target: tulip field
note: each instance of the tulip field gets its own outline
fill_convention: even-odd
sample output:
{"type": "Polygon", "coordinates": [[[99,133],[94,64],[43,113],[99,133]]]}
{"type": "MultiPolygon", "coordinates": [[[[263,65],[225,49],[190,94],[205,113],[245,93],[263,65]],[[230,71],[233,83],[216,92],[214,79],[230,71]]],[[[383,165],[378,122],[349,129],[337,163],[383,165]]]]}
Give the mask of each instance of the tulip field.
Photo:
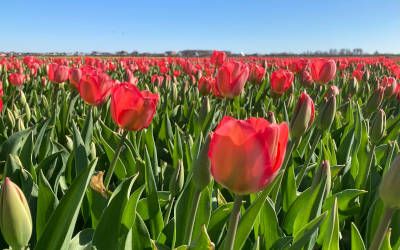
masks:
{"type": "Polygon", "coordinates": [[[0,249],[74,250],[85,249],[111,250],[118,249],[200,250],[267,249],[371,249],[400,249],[400,81],[400,58],[378,57],[229,57],[224,52],[214,51],[211,57],[16,57],[0,56],[0,230],[0,249]]]}

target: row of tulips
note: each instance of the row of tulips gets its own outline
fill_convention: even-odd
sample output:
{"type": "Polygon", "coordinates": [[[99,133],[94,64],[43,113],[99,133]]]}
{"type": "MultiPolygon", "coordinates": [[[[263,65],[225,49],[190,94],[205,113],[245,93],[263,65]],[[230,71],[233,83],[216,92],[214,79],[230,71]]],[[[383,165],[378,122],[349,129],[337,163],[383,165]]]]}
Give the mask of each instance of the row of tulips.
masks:
{"type": "Polygon", "coordinates": [[[46,249],[242,249],[396,249],[400,247],[400,231],[396,226],[400,221],[400,198],[397,193],[400,162],[397,157],[400,122],[399,109],[400,87],[400,68],[395,59],[381,57],[359,58],[279,58],[257,57],[230,58],[223,52],[215,51],[210,58],[79,58],[0,57],[1,106],[0,167],[3,183],[0,196],[0,247],[46,249]]]}

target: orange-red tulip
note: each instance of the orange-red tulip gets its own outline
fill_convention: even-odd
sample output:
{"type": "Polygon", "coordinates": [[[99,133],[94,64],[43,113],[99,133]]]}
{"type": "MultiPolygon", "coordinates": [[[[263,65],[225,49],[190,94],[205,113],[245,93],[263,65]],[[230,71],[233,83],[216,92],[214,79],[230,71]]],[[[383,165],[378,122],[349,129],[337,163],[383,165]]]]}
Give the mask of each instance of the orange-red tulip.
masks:
{"type": "Polygon", "coordinates": [[[332,59],[313,59],[311,63],[311,72],[313,80],[318,83],[326,83],[334,79],[335,78],[336,70],[336,62],[332,59]]]}
{"type": "Polygon", "coordinates": [[[231,117],[224,117],[215,130],[212,135],[208,153],[211,165],[211,172],[215,180],[223,186],[238,194],[247,194],[261,190],[274,179],[283,162],[288,138],[288,127],[286,123],[277,124],[273,124],[262,118],[250,118],[246,120],[237,120],[231,117]]]}
{"type": "Polygon", "coordinates": [[[20,73],[11,73],[8,78],[8,79],[10,83],[11,84],[15,86],[20,86],[24,84],[25,80],[25,75],[24,75],[20,73]]]}
{"type": "Polygon", "coordinates": [[[111,89],[114,83],[112,79],[108,75],[104,73],[92,73],[90,74],[84,74],[80,80],[78,90],[82,99],[87,103],[91,105],[99,105],[103,103],[108,97],[111,89]]]}
{"type": "Polygon", "coordinates": [[[281,95],[285,93],[292,85],[294,78],[294,74],[288,70],[280,69],[278,70],[277,70],[272,73],[270,78],[271,90],[273,94],[281,95]]]}
{"type": "Polygon", "coordinates": [[[244,87],[249,75],[249,69],[247,65],[241,62],[237,61],[233,61],[229,62],[225,62],[218,70],[218,73],[216,79],[216,88],[220,96],[228,98],[233,98],[240,95],[244,87]]]}
{"type": "Polygon", "coordinates": [[[111,114],[114,121],[118,126],[127,130],[140,130],[149,126],[154,116],[159,98],[158,94],[154,94],[148,91],[140,91],[135,85],[125,82],[117,85],[112,89],[111,98],[111,114]]]}
{"type": "Polygon", "coordinates": [[[69,76],[69,68],[66,66],[53,63],[48,66],[48,76],[49,80],[55,83],[61,83],[67,81],[69,76]]]}

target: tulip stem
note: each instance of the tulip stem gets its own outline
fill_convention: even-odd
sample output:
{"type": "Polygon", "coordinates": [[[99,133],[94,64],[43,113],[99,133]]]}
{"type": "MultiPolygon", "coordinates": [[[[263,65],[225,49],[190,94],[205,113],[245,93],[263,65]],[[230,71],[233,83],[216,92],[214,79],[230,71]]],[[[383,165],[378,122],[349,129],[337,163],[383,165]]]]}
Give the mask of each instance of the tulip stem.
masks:
{"type": "Polygon", "coordinates": [[[313,142],[311,149],[310,154],[307,160],[306,164],[300,171],[296,180],[297,184],[297,188],[299,188],[302,181],[306,173],[311,162],[312,156],[313,155],[318,144],[320,140],[321,136],[321,134],[319,130],[316,131],[317,134],[313,142]]]}
{"type": "Polygon", "coordinates": [[[185,242],[187,242],[188,247],[191,243],[193,230],[194,228],[195,218],[197,213],[198,205],[200,201],[200,196],[201,192],[200,190],[196,188],[196,190],[193,196],[193,200],[191,209],[187,223],[186,229],[187,229],[185,237],[185,242]]]}
{"type": "Polygon", "coordinates": [[[175,197],[171,197],[169,202],[167,206],[168,206],[167,209],[164,219],[164,225],[167,225],[172,209],[174,201],[175,201],[175,197]]]}
{"type": "Polygon", "coordinates": [[[385,209],[380,221],[380,223],[376,231],[372,242],[369,248],[369,250],[376,250],[380,249],[380,247],[384,239],[386,233],[391,221],[391,219],[395,211],[393,208],[385,207],[385,209]]]}
{"type": "Polygon", "coordinates": [[[130,130],[125,130],[122,135],[120,140],[120,144],[119,145],[115,152],[114,157],[107,172],[105,179],[105,187],[107,191],[111,180],[111,178],[115,169],[116,164],[120,154],[123,148],[125,140],[129,131],[130,130]]]}
{"type": "Polygon", "coordinates": [[[228,227],[228,229],[224,244],[224,250],[233,250],[234,248],[234,244],[236,235],[237,227],[239,222],[240,216],[240,210],[242,203],[242,198],[244,198],[240,195],[236,195],[234,200],[234,204],[233,209],[230,216],[228,227]]]}

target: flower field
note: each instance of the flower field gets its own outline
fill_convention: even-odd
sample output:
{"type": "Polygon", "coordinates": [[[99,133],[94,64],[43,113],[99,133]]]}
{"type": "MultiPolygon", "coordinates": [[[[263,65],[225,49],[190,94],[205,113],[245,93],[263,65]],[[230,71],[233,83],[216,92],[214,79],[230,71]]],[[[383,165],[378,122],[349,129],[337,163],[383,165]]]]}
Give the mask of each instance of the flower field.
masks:
{"type": "Polygon", "coordinates": [[[399,155],[400,109],[400,67],[398,58],[378,57],[335,57],[331,58],[269,57],[228,57],[224,52],[214,51],[211,57],[186,58],[176,57],[0,57],[0,184],[0,248],[49,250],[58,249],[178,249],[394,249],[400,249],[400,159],[399,155]]]}

